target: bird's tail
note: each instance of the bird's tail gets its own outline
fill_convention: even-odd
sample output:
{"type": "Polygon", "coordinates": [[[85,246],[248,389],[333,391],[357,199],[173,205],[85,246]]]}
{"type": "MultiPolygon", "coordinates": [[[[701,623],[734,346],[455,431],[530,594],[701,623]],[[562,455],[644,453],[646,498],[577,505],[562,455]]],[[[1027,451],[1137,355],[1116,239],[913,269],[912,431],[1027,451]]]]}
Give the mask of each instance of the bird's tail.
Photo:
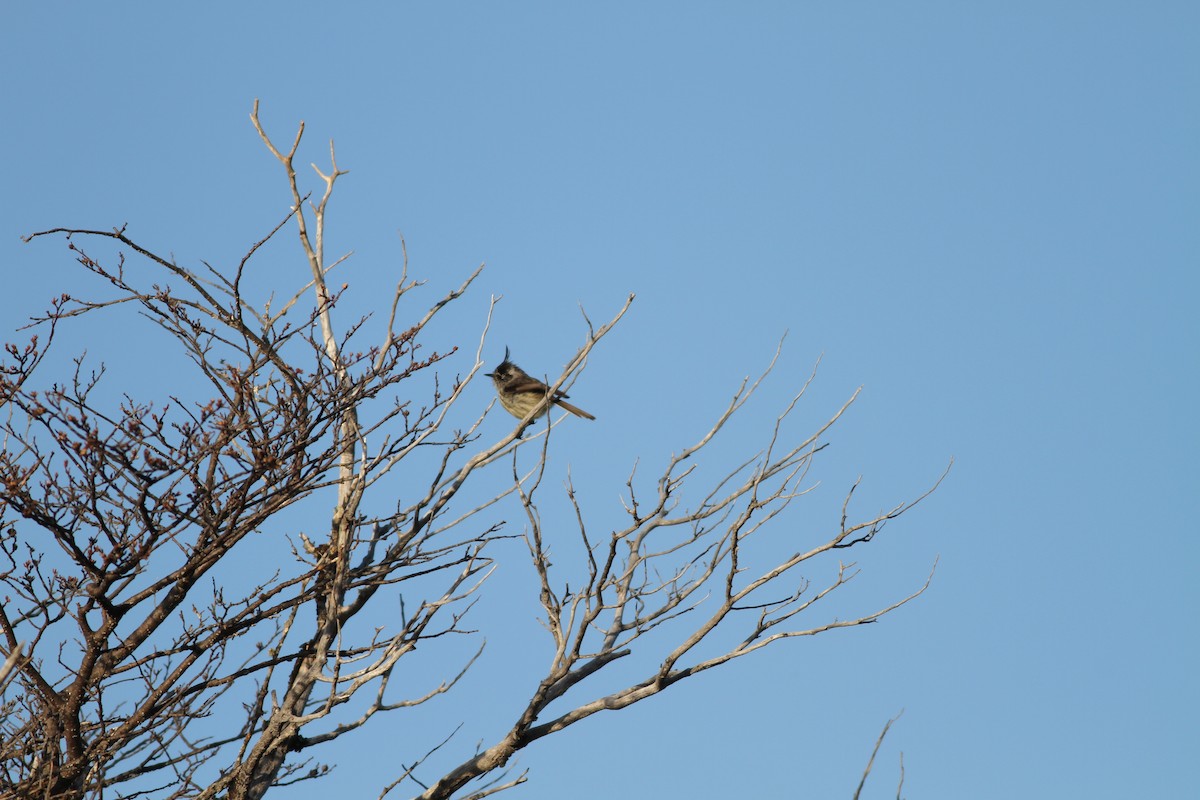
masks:
{"type": "Polygon", "coordinates": [[[573,405],[561,399],[555,399],[555,404],[575,415],[590,420],[595,420],[596,418],[592,415],[573,405]]]}

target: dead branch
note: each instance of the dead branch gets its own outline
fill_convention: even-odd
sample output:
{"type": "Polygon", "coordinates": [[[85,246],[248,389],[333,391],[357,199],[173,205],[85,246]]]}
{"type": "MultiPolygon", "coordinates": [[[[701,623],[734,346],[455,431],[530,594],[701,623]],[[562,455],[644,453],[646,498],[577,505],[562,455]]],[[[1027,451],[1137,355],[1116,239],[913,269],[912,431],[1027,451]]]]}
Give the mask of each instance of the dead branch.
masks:
{"type": "MultiPolygon", "coordinates": [[[[853,796],[853,800],[859,800],[862,791],[865,785],[867,779],[872,769],[875,758],[892,724],[897,721],[903,713],[903,709],[896,717],[889,719],[883,728],[875,744],[859,784],[856,789],[853,796]]],[[[900,784],[897,789],[897,800],[899,799],[903,783],[903,764],[901,755],[901,773],[900,784]]]]}

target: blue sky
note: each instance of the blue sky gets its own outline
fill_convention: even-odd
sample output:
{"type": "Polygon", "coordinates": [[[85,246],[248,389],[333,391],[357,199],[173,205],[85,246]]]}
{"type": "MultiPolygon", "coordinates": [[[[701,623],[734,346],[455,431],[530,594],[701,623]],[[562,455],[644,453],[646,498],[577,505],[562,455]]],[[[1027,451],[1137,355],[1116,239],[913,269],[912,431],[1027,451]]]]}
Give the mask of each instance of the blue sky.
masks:
{"type": "MultiPolygon", "coordinates": [[[[326,165],[329,137],[345,170],[330,210],[329,251],[355,251],[345,271],[356,313],[374,308],[396,277],[401,232],[430,302],[485,262],[485,273],[433,339],[473,350],[491,294],[502,294],[489,344],[490,361],[507,345],[529,371],[555,372],[584,338],[579,303],[598,322],[636,291],[631,314],[594,354],[571,396],[600,419],[559,429],[553,484],[568,465],[599,518],[611,514],[633,460],[654,466],[702,434],[744,376],[761,370],[786,330],[782,363],[717,459],[752,452],[818,357],[823,365],[798,417],[806,426],[829,415],[860,384],[864,394],[832,434],[811,507],[777,535],[828,530],[847,486],[861,473],[864,512],[915,496],[956,459],[943,488],[857,558],[864,572],[836,615],[911,591],[940,558],[933,586],[921,599],[875,625],[782,644],[619,714],[599,715],[521,754],[532,780],[510,797],[686,797],[849,797],[883,722],[905,709],[883,748],[866,796],[893,796],[903,750],[907,797],[956,798],[1174,796],[1192,788],[1198,702],[1197,523],[1186,510],[1198,495],[1197,444],[1200,134],[1200,10],[1191,2],[380,4],[355,9],[296,2],[124,8],[9,3],[1,54],[5,185],[0,253],[11,280],[0,307],[5,332],[83,279],[58,243],[21,244],[19,235],[54,226],[115,227],[189,265],[232,263],[286,212],[287,187],[247,120],[256,96],[269,131],[287,142],[302,118],[308,125],[301,161],[326,165]]],[[[494,687],[530,685],[539,662],[537,629],[487,608],[489,655],[460,693],[409,718],[386,718],[328,753],[345,796],[374,797],[400,762],[467,719],[459,748],[494,739],[505,716],[494,687]]],[[[289,237],[261,267],[261,286],[290,287],[306,270],[289,237]]],[[[522,587],[528,556],[514,547],[484,604],[498,610],[522,587]]],[[[129,355],[127,330],[90,331],[92,356],[129,355]]],[[[152,373],[128,371],[129,392],[157,398],[166,390],[152,373]]],[[[319,782],[279,793],[281,797],[324,797],[319,782]]],[[[508,422],[491,416],[488,433],[503,436],[508,422]]],[[[491,395],[478,383],[471,395],[481,408],[491,395]]]]}

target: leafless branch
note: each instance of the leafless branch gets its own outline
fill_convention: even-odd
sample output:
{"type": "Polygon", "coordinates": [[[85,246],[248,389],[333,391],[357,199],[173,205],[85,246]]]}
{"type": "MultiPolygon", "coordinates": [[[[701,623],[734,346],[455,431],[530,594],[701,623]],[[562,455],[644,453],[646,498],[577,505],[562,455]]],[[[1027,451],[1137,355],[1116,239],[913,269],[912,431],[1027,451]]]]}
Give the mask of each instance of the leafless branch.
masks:
{"type": "MultiPolygon", "coordinates": [[[[903,709],[896,717],[889,719],[883,728],[875,744],[859,784],[854,793],[853,800],[859,800],[862,791],[873,766],[874,761],[880,747],[892,724],[904,714],[903,709]]],[[[901,762],[901,772],[900,785],[902,788],[903,780],[903,767],[901,762]]],[[[899,800],[900,790],[898,786],[897,795],[898,800],[899,800]]]]}
{"type": "Polygon", "coordinates": [[[543,518],[536,501],[550,452],[548,439],[543,438],[536,468],[523,474],[513,456],[513,486],[527,519],[526,542],[538,580],[538,597],[553,654],[550,667],[508,732],[493,744],[464,761],[421,795],[422,800],[453,797],[471,782],[504,766],[515,753],[542,737],[556,733],[599,711],[621,709],[661,692],[670,685],[783,640],[872,623],[920,596],[929,587],[933,572],[916,591],[876,611],[859,616],[795,626],[800,615],[810,614],[858,573],[839,561],[833,579],[815,593],[803,577],[782,594],[770,592],[802,565],[835,550],[868,543],[884,524],[911,509],[924,496],[862,520],[850,523],[847,501],[839,526],[820,543],[785,556],[756,574],[749,571],[749,549],[763,537],[766,526],[778,526],[792,503],[812,490],[805,482],[815,456],[824,448],[821,438],[856,399],[857,391],[814,433],[783,447],[784,424],[809,384],[811,377],[780,413],[763,449],[705,488],[689,492],[695,468],[686,463],[716,439],[734,413],[747,403],[778,360],[778,352],[764,374],[743,384],[714,425],[694,445],[671,457],[656,482],[656,496],[649,502],[640,501],[631,472],[625,504],[629,525],[610,534],[607,543],[595,542],[587,531],[586,516],[569,479],[566,488],[586,555],[581,580],[561,581],[546,551],[543,518]],[[681,630],[678,640],[643,677],[622,689],[559,706],[568,693],[580,693],[590,678],[615,661],[628,660],[646,648],[641,638],[657,628],[681,630]],[[694,656],[717,631],[742,630],[740,641],[729,649],[701,657],[694,656]]]}

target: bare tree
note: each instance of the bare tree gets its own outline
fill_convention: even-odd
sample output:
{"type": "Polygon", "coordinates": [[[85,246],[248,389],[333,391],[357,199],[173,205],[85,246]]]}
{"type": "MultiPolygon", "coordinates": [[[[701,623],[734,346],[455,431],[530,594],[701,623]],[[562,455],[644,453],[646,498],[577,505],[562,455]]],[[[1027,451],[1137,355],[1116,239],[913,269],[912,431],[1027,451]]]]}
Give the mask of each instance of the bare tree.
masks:
{"type": "MultiPolygon", "coordinates": [[[[451,689],[476,658],[439,666],[445,679],[415,696],[404,696],[388,684],[401,658],[415,658],[420,643],[467,631],[462,622],[494,564],[495,542],[506,537],[492,511],[506,497],[521,505],[553,658],[506,734],[431,780],[417,780],[426,756],[406,754],[404,769],[380,796],[402,788],[423,798],[482,797],[527,780],[504,769],[518,751],[601,710],[622,709],[693,675],[787,639],[873,622],[922,593],[928,584],[868,615],[807,621],[856,573],[837,561],[827,583],[815,589],[798,573],[811,560],[866,543],[921,498],[853,522],[847,494],[841,518],[821,543],[752,572],[746,555],[799,496],[826,433],[853,401],[854,395],[811,435],[788,442],[782,425],[803,395],[807,381],[776,420],[763,448],[704,484],[694,471],[699,458],[760,384],[745,381],[709,432],[667,462],[647,493],[635,472],[626,483],[625,527],[598,536],[568,481],[574,521],[544,521],[536,499],[546,473],[554,423],[526,420],[493,444],[480,440],[484,413],[461,413],[463,390],[480,369],[491,312],[484,321],[468,373],[445,380],[443,362],[460,348],[429,349],[424,341],[440,310],[467,292],[478,271],[410,322],[399,322],[401,301],[420,285],[409,279],[405,254],[381,341],[364,345],[365,319],[339,330],[333,318],[345,286],[335,288],[324,249],[325,211],[341,171],[332,145],[321,198],[309,202],[293,167],[305,126],[286,150],[275,145],[259,122],[257,102],[250,118],[265,145],[284,168],[292,205],[286,217],[231,270],[189,268],[138,244],[125,230],[52,229],[28,237],[61,236],[82,268],[102,281],[106,294],[90,299],[64,294],[32,322],[29,343],[8,345],[0,376],[4,445],[0,458],[0,580],[4,585],[0,633],[6,678],[0,711],[0,794],[25,798],[135,797],[261,799],[271,787],[319,777],[329,768],[313,760],[320,747],[371,722],[377,713],[411,708],[451,689]],[[61,327],[130,308],[176,343],[197,391],[140,399],[103,390],[104,369],[77,358],[65,379],[41,383],[51,344],[61,327]],[[283,299],[246,297],[246,274],[263,244],[294,223],[310,277],[283,299]],[[282,529],[287,555],[250,585],[238,586],[229,565],[258,546],[257,532],[282,529]],[[583,583],[571,588],[547,555],[545,526],[574,528],[585,556],[583,583]],[[589,692],[592,677],[635,652],[648,669],[618,692],[589,692]],[[291,510],[333,501],[327,529],[313,535],[285,523],[291,510]],[[405,501],[373,515],[367,502],[402,463],[405,501]],[[489,498],[462,490],[486,468],[512,470],[512,482],[489,498]],[[400,586],[407,600],[385,629],[363,620],[400,586]],[[736,633],[737,644],[711,651],[717,631],[736,633]],[[518,468],[518,451],[535,455],[532,469],[518,468]],[[107,242],[111,256],[88,254],[107,242]]],[[[552,388],[567,386],[633,301],[632,295],[604,326],[592,326],[552,388]]],[[[453,751],[453,740],[442,740],[428,751],[453,751]]]]}

